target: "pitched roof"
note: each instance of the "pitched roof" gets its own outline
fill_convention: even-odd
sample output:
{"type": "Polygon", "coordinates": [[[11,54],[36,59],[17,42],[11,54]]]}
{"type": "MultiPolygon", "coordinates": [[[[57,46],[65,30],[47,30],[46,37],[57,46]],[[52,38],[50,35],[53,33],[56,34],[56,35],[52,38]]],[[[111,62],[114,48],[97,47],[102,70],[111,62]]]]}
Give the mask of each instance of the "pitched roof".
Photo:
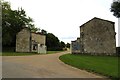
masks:
{"type": "Polygon", "coordinates": [[[116,23],[108,20],[107,20],[95,17],[93,18],[80,26],[78,27],[81,27],[93,20],[96,19],[106,21],[112,23],[112,24],[116,23]]]}

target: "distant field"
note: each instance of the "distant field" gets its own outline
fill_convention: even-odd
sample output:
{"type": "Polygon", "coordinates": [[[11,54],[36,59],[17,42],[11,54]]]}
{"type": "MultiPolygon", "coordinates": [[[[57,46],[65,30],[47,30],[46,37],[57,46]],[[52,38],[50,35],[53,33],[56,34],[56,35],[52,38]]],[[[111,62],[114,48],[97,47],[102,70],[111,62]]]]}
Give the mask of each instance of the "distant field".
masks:
{"type": "Polygon", "coordinates": [[[102,75],[112,78],[118,78],[118,57],[106,56],[98,56],[84,55],[76,55],[70,54],[66,54],[61,56],[60,55],[60,60],[67,64],[68,64],[77,68],[84,69],[88,71],[90,71],[101,74],[102,75]]]}
{"type": "MultiPolygon", "coordinates": [[[[0,56],[23,56],[36,55],[42,55],[38,53],[23,53],[11,52],[2,52],[4,53],[0,53],[0,56]]],[[[64,52],[62,51],[47,51],[47,54],[52,54],[60,52],[64,52]]]]}

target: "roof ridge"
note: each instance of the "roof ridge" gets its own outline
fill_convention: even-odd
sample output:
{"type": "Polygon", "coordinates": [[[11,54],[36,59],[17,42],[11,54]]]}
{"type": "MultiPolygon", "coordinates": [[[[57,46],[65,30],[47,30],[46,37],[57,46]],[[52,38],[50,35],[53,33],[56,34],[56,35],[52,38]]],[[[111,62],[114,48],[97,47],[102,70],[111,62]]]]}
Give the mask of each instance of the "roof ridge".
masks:
{"type": "Polygon", "coordinates": [[[78,27],[81,27],[91,21],[95,19],[97,19],[109,22],[114,23],[115,23],[115,22],[103,19],[96,17],[95,17],[91,19],[80,26],[78,27]]]}

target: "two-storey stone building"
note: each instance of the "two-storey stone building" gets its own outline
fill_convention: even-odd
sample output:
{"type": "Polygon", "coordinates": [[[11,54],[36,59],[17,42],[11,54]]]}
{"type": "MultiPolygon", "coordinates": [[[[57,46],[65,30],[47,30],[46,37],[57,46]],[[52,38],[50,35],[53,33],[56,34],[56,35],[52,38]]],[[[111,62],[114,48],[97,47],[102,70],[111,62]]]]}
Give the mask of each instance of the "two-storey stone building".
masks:
{"type": "Polygon", "coordinates": [[[46,48],[45,44],[46,40],[46,36],[40,33],[35,33],[31,32],[29,28],[26,27],[22,29],[16,36],[16,52],[37,52],[41,49],[42,52],[45,53],[46,53],[46,48]]]}
{"type": "Polygon", "coordinates": [[[99,55],[99,54],[102,55],[102,54],[107,55],[114,55],[116,52],[116,39],[115,34],[116,36],[115,29],[114,24],[115,24],[114,22],[98,18],[96,18],[96,17],[92,19],[80,26],[80,53],[88,54],[99,55]]]}

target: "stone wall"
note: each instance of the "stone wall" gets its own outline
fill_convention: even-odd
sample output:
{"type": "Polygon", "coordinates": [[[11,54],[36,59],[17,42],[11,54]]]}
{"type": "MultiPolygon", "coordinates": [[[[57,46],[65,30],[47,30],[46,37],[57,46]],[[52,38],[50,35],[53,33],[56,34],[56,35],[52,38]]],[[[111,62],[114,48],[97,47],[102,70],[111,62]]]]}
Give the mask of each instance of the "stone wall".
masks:
{"type": "Polygon", "coordinates": [[[33,40],[39,43],[40,44],[44,44],[45,46],[46,40],[46,36],[44,35],[42,35],[38,33],[31,33],[32,39],[33,40]]]}
{"type": "Polygon", "coordinates": [[[39,43],[41,47],[42,46],[44,45],[45,47],[46,41],[46,36],[39,33],[31,33],[31,38],[32,36],[31,40],[32,39],[31,51],[33,52],[37,52],[38,46],[39,43]],[[36,49],[34,49],[35,46],[36,49]]]}
{"type": "Polygon", "coordinates": [[[30,52],[30,40],[31,34],[29,29],[27,28],[25,28],[21,30],[16,36],[16,52],[30,52]]]}
{"type": "Polygon", "coordinates": [[[77,38],[77,40],[71,42],[71,51],[73,54],[80,53],[80,38],[77,38]]]}
{"type": "Polygon", "coordinates": [[[40,46],[39,47],[42,46],[44,47],[45,45],[46,40],[46,36],[41,34],[42,33],[33,33],[27,28],[25,28],[21,30],[16,36],[16,52],[37,52],[38,51],[38,43],[40,46]]]}
{"type": "Polygon", "coordinates": [[[80,43],[81,48],[81,52],[83,53],[98,54],[112,55],[116,53],[116,40],[115,35],[114,22],[112,22],[105,20],[97,18],[93,18],[93,19],[89,21],[81,26],[80,27],[80,36],[81,40],[80,38],[81,45],[80,43]]]}

